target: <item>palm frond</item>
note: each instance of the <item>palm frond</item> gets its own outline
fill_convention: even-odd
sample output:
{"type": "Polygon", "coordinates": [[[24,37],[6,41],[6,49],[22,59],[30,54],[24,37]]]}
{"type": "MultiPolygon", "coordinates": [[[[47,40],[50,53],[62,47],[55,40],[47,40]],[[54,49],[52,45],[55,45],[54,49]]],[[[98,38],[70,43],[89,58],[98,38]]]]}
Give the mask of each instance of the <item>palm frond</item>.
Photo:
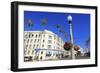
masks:
{"type": "Polygon", "coordinates": [[[43,26],[47,25],[48,21],[45,17],[44,19],[41,19],[41,25],[43,25],[43,26]]]}
{"type": "Polygon", "coordinates": [[[27,23],[29,27],[30,26],[33,26],[34,25],[32,20],[30,18],[27,23]]]}

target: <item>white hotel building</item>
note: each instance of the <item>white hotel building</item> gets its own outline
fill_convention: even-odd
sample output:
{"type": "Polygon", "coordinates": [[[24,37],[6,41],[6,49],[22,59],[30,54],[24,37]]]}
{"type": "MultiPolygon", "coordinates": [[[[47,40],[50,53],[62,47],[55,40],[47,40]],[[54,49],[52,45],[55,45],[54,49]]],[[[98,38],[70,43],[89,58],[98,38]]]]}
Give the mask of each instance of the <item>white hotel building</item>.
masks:
{"type": "Polygon", "coordinates": [[[34,61],[47,60],[51,60],[60,59],[64,56],[66,55],[70,55],[70,52],[68,51],[66,51],[63,49],[64,41],[54,33],[48,30],[43,30],[45,31],[24,31],[24,61],[34,61]]]}

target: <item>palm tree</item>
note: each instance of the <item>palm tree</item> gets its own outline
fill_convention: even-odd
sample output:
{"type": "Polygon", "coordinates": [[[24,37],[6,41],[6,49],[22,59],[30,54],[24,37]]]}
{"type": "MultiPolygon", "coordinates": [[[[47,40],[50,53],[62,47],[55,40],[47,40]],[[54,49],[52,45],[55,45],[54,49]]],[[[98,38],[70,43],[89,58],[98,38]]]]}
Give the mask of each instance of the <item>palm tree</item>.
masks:
{"type": "Polygon", "coordinates": [[[64,33],[64,37],[67,37],[66,33],[64,33]]]}
{"type": "Polygon", "coordinates": [[[62,33],[66,38],[66,33],[62,30],[59,24],[57,24],[56,27],[60,33],[62,33]]]}
{"type": "Polygon", "coordinates": [[[46,26],[48,22],[46,18],[42,18],[44,19],[41,19],[41,24],[42,26],[46,26]]]}
{"type": "Polygon", "coordinates": [[[63,34],[65,38],[67,37],[66,32],[62,31],[62,35],[63,34]]]}
{"type": "Polygon", "coordinates": [[[61,32],[62,34],[66,39],[67,36],[65,31],[60,28],[59,30],[60,34],[61,32]]]}
{"type": "Polygon", "coordinates": [[[63,30],[60,28],[58,30],[59,34],[62,33],[63,30]]]}
{"type": "Polygon", "coordinates": [[[86,45],[89,50],[90,47],[90,36],[86,41],[86,45]]]}
{"type": "Polygon", "coordinates": [[[39,25],[43,26],[40,33],[40,44],[39,42],[40,48],[42,48],[41,45],[42,40],[42,36],[44,28],[44,26],[46,26],[48,22],[46,18],[44,18],[40,20],[40,21],[41,24],[39,25]]]}
{"type": "MultiPolygon", "coordinates": [[[[57,24],[55,26],[57,29],[57,31],[58,35],[60,31],[61,33],[60,27],[60,26],[61,25],[57,24]]],[[[59,42],[59,41],[58,40],[58,42],[59,42]]]]}
{"type": "MultiPolygon", "coordinates": [[[[55,28],[56,27],[59,35],[61,32],[62,33],[63,30],[61,29],[60,24],[56,24],[55,28]],[[60,33],[59,33],[59,32],[60,32],[60,33]]],[[[59,55],[59,50],[58,53],[59,55]]],[[[59,42],[59,41],[58,40],[58,42],[59,42]]]]}
{"type": "Polygon", "coordinates": [[[88,50],[86,54],[86,55],[90,57],[90,36],[86,41],[86,45],[88,50]]]}
{"type": "Polygon", "coordinates": [[[74,48],[75,51],[79,51],[80,47],[81,46],[75,45],[74,48]]]}
{"type": "MultiPolygon", "coordinates": [[[[27,24],[30,28],[31,27],[35,25],[34,24],[32,20],[30,19],[28,19],[27,24]]],[[[32,35],[32,33],[29,33],[28,37],[29,35],[29,39],[32,35]]]]}
{"type": "Polygon", "coordinates": [[[78,56],[82,54],[81,53],[80,50],[79,52],[80,46],[76,45],[75,44],[74,49],[77,53],[74,55],[78,56]]]}
{"type": "Polygon", "coordinates": [[[81,51],[77,51],[77,56],[81,56],[81,51]]]}
{"type": "Polygon", "coordinates": [[[56,28],[59,29],[60,27],[60,25],[58,24],[56,24],[56,28]]]}
{"type": "Polygon", "coordinates": [[[32,20],[30,18],[27,23],[29,27],[34,25],[32,20]]]}
{"type": "Polygon", "coordinates": [[[59,32],[63,34],[64,34],[64,32],[60,27],[59,32]]]}

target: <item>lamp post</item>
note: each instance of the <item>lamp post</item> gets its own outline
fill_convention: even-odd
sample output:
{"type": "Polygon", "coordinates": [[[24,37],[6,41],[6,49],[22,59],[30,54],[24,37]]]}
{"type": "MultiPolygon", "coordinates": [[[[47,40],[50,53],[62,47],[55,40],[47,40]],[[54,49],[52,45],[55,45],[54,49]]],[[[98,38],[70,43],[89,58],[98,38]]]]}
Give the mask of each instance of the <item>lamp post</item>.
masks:
{"type": "MultiPolygon", "coordinates": [[[[70,28],[70,41],[73,46],[73,40],[72,27],[72,16],[70,14],[67,18],[70,28]]],[[[74,49],[74,45],[73,47],[72,45],[71,54],[72,59],[75,59],[74,49]]]]}

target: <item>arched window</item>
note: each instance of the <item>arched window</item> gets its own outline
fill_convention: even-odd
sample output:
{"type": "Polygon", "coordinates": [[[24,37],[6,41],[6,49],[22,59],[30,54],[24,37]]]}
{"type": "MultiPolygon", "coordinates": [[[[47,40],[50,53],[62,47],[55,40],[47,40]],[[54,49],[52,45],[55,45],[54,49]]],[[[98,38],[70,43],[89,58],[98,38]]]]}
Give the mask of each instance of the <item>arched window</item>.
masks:
{"type": "Polygon", "coordinates": [[[32,37],[34,37],[34,34],[32,34],[32,37]]]}
{"type": "Polygon", "coordinates": [[[37,38],[38,35],[36,34],[35,38],[37,38]]]}

